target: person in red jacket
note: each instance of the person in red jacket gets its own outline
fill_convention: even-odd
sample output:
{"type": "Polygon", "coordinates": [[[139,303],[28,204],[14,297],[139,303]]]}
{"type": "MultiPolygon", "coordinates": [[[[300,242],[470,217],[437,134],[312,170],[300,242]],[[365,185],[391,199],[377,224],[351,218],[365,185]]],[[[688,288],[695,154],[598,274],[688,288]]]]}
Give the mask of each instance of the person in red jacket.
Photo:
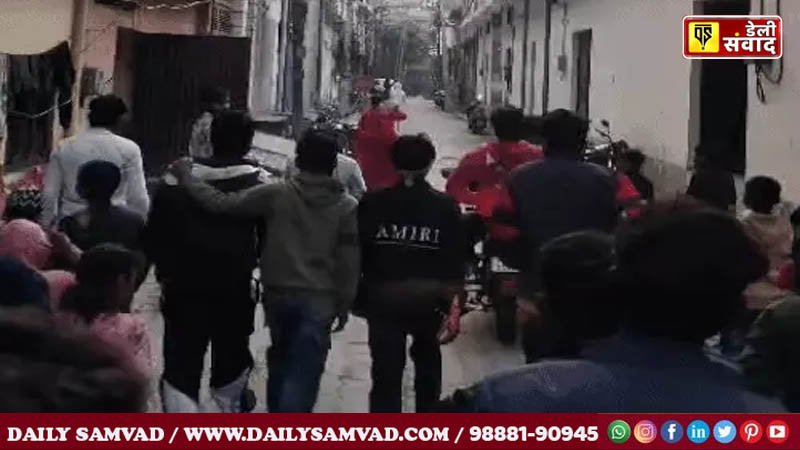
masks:
{"type": "Polygon", "coordinates": [[[446,192],[460,204],[475,206],[479,215],[487,222],[490,238],[505,241],[512,241],[517,234],[514,228],[506,225],[503,216],[512,214],[510,199],[506,191],[505,182],[510,173],[519,166],[543,159],[543,152],[541,148],[520,139],[524,117],[522,111],[516,108],[506,107],[495,110],[491,117],[491,121],[497,140],[482,146],[464,156],[459,165],[449,178],[446,187],[446,192]]]}
{"type": "Polygon", "coordinates": [[[407,116],[398,107],[388,108],[382,105],[382,98],[374,95],[371,100],[373,106],[363,114],[359,124],[356,145],[357,160],[363,172],[368,191],[374,191],[392,187],[401,181],[391,161],[391,147],[399,137],[397,123],[406,120],[407,116]]]}

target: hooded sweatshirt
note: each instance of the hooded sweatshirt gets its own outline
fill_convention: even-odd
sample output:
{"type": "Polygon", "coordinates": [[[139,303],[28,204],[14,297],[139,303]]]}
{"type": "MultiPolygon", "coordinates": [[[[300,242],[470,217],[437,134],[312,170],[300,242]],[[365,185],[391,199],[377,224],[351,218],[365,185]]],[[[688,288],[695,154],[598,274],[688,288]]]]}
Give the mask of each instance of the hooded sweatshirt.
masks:
{"type": "Polygon", "coordinates": [[[286,182],[256,187],[240,193],[223,193],[194,176],[184,184],[188,192],[205,208],[213,212],[261,219],[267,228],[261,251],[261,281],[266,289],[303,290],[326,294],[334,301],[338,312],[348,311],[355,297],[360,273],[357,216],[357,201],[345,193],[342,184],[331,177],[302,172],[286,182]]]}
{"type": "MultiPolygon", "coordinates": [[[[196,204],[183,187],[177,185],[177,180],[168,176],[156,190],[150,215],[145,234],[146,247],[148,256],[155,264],[159,280],[176,286],[197,288],[202,290],[250,280],[257,263],[258,250],[256,236],[259,223],[257,219],[236,217],[225,214],[214,214],[206,211],[196,204]]],[[[208,165],[196,164],[193,169],[193,175],[224,192],[233,193],[243,191],[261,183],[261,174],[258,168],[245,164],[213,167],[213,163],[208,161],[208,165]]]]}

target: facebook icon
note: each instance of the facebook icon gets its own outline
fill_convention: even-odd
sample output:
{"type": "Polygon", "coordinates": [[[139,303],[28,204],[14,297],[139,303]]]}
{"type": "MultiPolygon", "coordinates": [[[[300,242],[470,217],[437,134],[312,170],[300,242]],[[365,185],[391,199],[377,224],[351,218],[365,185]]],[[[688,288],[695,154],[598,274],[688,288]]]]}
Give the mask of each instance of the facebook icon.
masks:
{"type": "Polygon", "coordinates": [[[666,443],[673,444],[678,442],[682,439],[683,435],[683,429],[679,422],[675,421],[668,421],[662,425],[661,430],[661,437],[666,443]]]}

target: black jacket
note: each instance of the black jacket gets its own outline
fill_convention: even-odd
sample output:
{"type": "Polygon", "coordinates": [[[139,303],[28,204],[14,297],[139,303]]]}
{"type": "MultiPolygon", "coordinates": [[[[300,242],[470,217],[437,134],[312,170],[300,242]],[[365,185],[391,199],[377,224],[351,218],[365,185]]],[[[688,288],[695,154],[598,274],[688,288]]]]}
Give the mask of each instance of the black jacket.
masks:
{"type": "MultiPolygon", "coordinates": [[[[203,292],[209,290],[219,291],[227,285],[248,282],[257,263],[258,253],[258,220],[208,213],[189,197],[188,193],[172,180],[166,180],[156,189],[145,234],[145,243],[148,256],[155,265],[159,281],[177,289],[203,292]]],[[[260,183],[260,169],[244,164],[224,167],[195,166],[194,175],[220,190],[227,193],[243,191],[260,183]]]]}
{"type": "Polygon", "coordinates": [[[403,185],[367,194],[359,206],[359,229],[362,251],[362,264],[365,281],[369,283],[415,279],[425,279],[443,281],[463,280],[464,260],[464,238],[460,223],[460,211],[456,203],[448,196],[435,190],[428,183],[420,182],[411,187],[403,185]]]}

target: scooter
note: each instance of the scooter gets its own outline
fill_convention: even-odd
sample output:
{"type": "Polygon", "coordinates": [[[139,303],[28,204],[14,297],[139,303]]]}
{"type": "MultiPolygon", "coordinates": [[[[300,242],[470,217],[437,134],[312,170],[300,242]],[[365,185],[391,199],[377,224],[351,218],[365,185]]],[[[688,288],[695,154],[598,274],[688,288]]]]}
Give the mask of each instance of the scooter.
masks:
{"type": "Polygon", "coordinates": [[[483,102],[481,97],[478,97],[469,105],[466,111],[468,120],[468,126],[470,131],[475,134],[483,134],[488,126],[488,114],[486,106],[483,102]]]}

